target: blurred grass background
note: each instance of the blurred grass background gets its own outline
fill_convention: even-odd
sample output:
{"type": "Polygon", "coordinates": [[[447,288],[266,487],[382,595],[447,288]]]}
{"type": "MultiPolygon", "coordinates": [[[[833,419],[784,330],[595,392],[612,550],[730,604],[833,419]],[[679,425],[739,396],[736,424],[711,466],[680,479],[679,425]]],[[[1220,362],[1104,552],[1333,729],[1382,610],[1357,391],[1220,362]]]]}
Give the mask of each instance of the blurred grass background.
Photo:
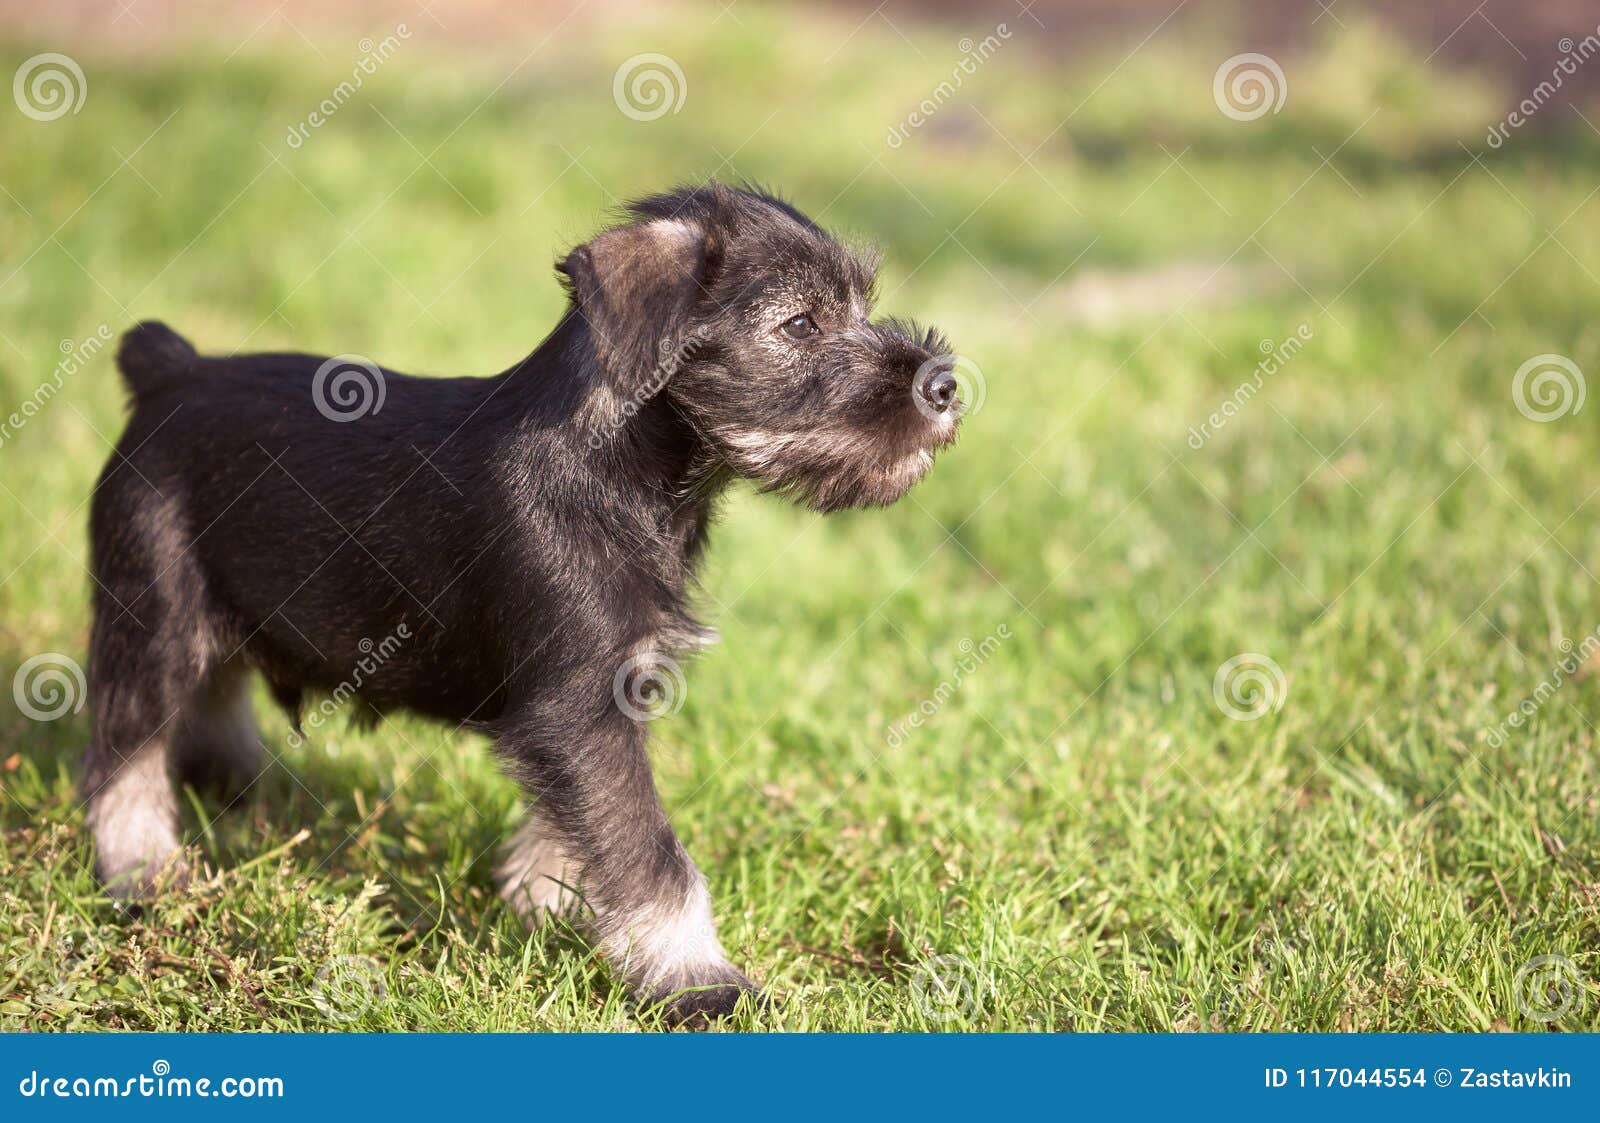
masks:
{"type": "MultiPolygon", "coordinates": [[[[0,77],[44,50],[71,55],[88,82],[81,109],[49,122],[0,109],[0,412],[19,408],[87,336],[159,316],[210,350],[356,351],[403,370],[492,373],[533,348],[561,310],[550,263],[628,197],[707,176],[771,184],[828,227],[884,246],[883,311],[939,323],[983,378],[959,447],[896,509],[821,518],[741,491],[713,540],[703,602],[725,640],[692,668],[683,712],[656,725],[658,777],[675,824],[711,880],[725,945],[782,1003],[747,1029],[1590,1029],[1600,1022],[1600,782],[1587,667],[1508,738],[1486,738],[1599,623],[1593,407],[1537,424],[1513,404],[1513,373],[1541,353],[1599,370],[1596,116],[1582,99],[1546,108],[1498,149],[1484,141],[1558,45],[1510,40],[1504,72],[1455,64],[1455,47],[1494,42],[1468,7],[1448,44],[1347,1],[1263,43],[1233,8],[1132,6],[1102,35],[1088,3],[958,8],[727,5],[315,9],[251,4],[229,13],[145,0],[124,13],[70,7],[58,22],[13,5],[0,32],[0,77]],[[1286,76],[1282,111],[1245,122],[1220,113],[1211,84],[1223,59],[1268,48],[1286,76]],[[618,67],[643,52],[667,55],[683,73],[683,106],[653,121],[631,120],[612,97],[618,67]],[[1284,672],[1280,710],[1233,721],[1212,697],[1217,668],[1240,653],[1264,653],[1284,672]],[[1189,435],[1302,324],[1310,340],[1227,425],[1195,449],[1189,435]],[[287,136],[400,23],[409,34],[348,102],[296,147],[287,136]],[[1002,22],[1004,44],[898,146],[887,137],[1002,22]],[[1553,991],[1523,968],[1547,954],[1563,957],[1553,991]],[[889,732],[933,696],[948,699],[906,737],[889,732]],[[961,660],[1002,627],[1011,634],[970,674],[961,660]]],[[[515,820],[516,792],[472,739],[401,716],[364,732],[335,723],[292,751],[281,715],[259,706],[273,766],[232,810],[191,798],[185,827],[216,876],[129,921],[99,898],[72,781],[88,715],[34,722],[7,701],[0,714],[0,1028],[621,1029],[638,1023],[606,969],[570,930],[524,937],[491,890],[494,845],[515,820]]],[[[0,675],[47,651],[84,661],[88,623],[84,504],[123,413],[118,379],[102,354],[0,443],[0,675]]],[[[1542,14],[1578,38],[1592,31],[1560,4],[1542,14]]]]}

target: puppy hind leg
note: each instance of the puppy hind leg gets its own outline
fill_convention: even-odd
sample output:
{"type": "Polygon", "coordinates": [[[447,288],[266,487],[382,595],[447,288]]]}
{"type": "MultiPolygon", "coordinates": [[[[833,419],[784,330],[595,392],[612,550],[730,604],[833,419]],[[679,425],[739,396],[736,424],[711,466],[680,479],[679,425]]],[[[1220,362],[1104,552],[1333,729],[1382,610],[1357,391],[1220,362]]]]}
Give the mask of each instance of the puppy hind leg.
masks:
{"type": "MultiPolygon", "coordinates": [[[[158,883],[166,874],[180,880],[185,871],[179,852],[177,801],[167,770],[167,742],[159,733],[140,742],[111,769],[89,794],[86,822],[93,835],[96,848],[95,871],[113,898],[138,901],[153,896],[158,883]]],[[[109,755],[119,754],[108,738],[103,743],[109,755]]],[[[94,784],[92,772],[85,785],[94,784]]]]}
{"type": "Polygon", "coordinates": [[[138,473],[125,466],[125,456],[109,465],[93,497],[90,525],[94,586],[88,676],[92,729],[80,779],[88,827],[96,843],[96,871],[112,896],[128,899],[148,898],[164,878],[182,879],[184,872],[180,851],[178,803],[170,772],[173,746],[181,731],[183,711],[212,662],[212,623],[206,609],[205,586],[194,559],[175,492],[159,493],[147,477],[163,477],[159,464],[148,460],[138,473]]]}
{"type": "Polygon", "coordinates": [[[554,827],[536,806],[527,810],[523,823],[505,846],[495,875],[499,893],[530,928],[573,911],[578,904],[577,885],[579,868],[557,836],[554,827]]]}
{"type": "Polygon", "coordinates": [[[251,699],[251,677],[247,665],[237,659],[213,668],[184,707],[173,742],[174,765],[180,780],[199,790],[212,792],[230,800],[242,793],[257,779],[262,769],[263,750],[251,699]]]}
{"type": "Polygon", "coordinates": [[[181,878],[178,804],[169,772],[169,752],[181,708],[181,679],[158,642],[145,642],[131,618],[105,625],[107,610],[101,608],[91,646],[90,687],[93,730],[82,768],[81,790],[87,806],[86,823],[95,840],[97,874],[113,897],[134,900],[150,897],[164,875],[181,878]]]}

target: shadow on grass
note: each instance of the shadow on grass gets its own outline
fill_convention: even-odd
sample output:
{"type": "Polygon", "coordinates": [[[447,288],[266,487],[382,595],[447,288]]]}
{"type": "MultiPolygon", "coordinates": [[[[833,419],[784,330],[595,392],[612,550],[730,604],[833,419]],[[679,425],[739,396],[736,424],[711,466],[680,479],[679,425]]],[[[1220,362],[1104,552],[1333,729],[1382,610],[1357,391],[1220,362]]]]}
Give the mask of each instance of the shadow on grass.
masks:
{"type": "MultiPolygon", "coordinates": [[[[372,962],[397,994],[411,969],[431,975],[458,961],[461,948],[494,954],[507,978],[525,979],[520,960],[565,965],[583,975],[586,1001],[626,1011],[643,1027],[666,1028],[659,1012],[638,1008],[613,971],[597,967],[598,955],[580,922],[550,922],[531,934],[493,890],[493,863],[515,803],[513,785],[487,799],[470,799],[411,747],[386,751],[382,726],[353,743],[337,721],[293,749],[267,735],[264,768],[247,790],[231,798],[180,788],[181,829],[192,861],[188,884],[143,906],[121,907],[102,894],[92,874],[93,850],[75,780],[91,728],[85,708],[38,722],[14,706],[0,707],[0,778],[6,798],[0,799],[1,863],[11,870],[31,916],[60,914],[74,931],[92,932],[103,957],[83,986],[135,986],[149,962],[193,994],[220,987],[246,1019],[266,1028],[304,1028],[324,970],[372,962]],[[361,952],[331,952],[329,941],[338,938],[361,952]]],[[[141,1028],[150,1014],[124,1023],[110,998],[91,1021],[110,1028],[141,1028]]],[[[437,748],[440,753],[485,751],[464,734],[437,748]]],[[[70,1028],[55,1008],[33,1028],[70,1028]]],[[[282,732],[283,721],[257,708],[264,727],[282,732]]],[[[336,1019],[326,1029],[379,1028],[336,1019]]],[[[6,652],[0,665],[14,670],[24,661],[6,652]]]]}
{"type": "MultiPolygon", "coordinates": [[[[226,873],[290,843],[302,829],[308,837],[289,848],[296,875],[333,886],[375,880],[388,886],[376,901],[388,904],[405,929],[434,929],[446,915],[466,929],[481,929],[503,908],[493,892],[492,873],[497,847],[507,831],[515,799],[512,785],[469,800],[424,753],[400,744],[398,753],[370,751],[386,735],[381,728],[363,735],[353,751],[332,749],[327,741],[350,743],[346,731],[336,722],[294,748],[264,732],[262,771],[244,791],[231,796],[183,787],[179,794],[181,836],[204,866],[226,873]]],[[[56,824],[70,833],[70,852],[86,876],[93,858],[76,779],[91,732],[88,710],[69,701],[55,720],[35,720],[14,703],[0,706],[0,820],[11,860],[22,861],[38,851],[40,838],[56,824]]],[[[0,654],[7,686],[31,654],[0,654]]],[[[484,751],[463,734],[438,753],[484,751]]],[[[283,726],[282,719],[265,711],[258,701],[258,714],[267,730],[283,726]]]]}

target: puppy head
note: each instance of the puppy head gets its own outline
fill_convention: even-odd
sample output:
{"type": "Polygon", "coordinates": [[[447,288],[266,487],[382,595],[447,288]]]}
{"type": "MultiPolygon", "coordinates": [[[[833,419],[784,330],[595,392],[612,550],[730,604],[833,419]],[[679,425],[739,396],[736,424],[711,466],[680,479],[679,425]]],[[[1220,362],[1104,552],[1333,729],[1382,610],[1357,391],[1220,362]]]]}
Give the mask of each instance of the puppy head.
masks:
{"type": "Polygon", "coordinates": [[[570,279],[574,303],[588,325],[609,395],[627,400],[662,394],[734,472],[823,510],[892,503],[926,474],[936,451],[954,441],[961,411],[948,346],[937,333],[893,320],[870,322],[875,263],[847,249],[792,207],[765,194],[713,185],[644,199],[630,207],[632,222],[605,233],[573,252],[558,268],[570,279]]]}

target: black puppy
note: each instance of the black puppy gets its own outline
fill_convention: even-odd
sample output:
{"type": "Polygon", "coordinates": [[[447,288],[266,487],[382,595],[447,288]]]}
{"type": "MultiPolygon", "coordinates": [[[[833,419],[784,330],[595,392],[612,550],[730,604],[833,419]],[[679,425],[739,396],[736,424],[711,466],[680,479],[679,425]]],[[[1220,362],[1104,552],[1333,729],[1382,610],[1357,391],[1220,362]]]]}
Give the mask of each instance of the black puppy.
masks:
{"type": "Polygon", "coordinates": [[[91,522],[94,605],[90,668],[93,732],[82,775],[100,875],[115,895],[136,899],[183,872],[173,782],[250,784],[262,766],[247,677],[255,670],[298,723],[303,692],[332,693],[378,711],[400,707],[486,732],[533,802],[498,871],[502,893],[532,922],[567,907],[577,886],[603,949],[639,995],[682,1021],[726,1013],[753,984],[724,957],[703,879],[667,822],[652,783],[641,700],[659,689],[663,666],[711,636],[691,618],[685,599],[718,493],[736,476],[824,509],[892,503],[927,472],[934,451],[954,440],[960,410],[948,347],[933,333],[868,318],[874,270],[790,206],[765,194],[713,185],[648,198],[630,206],[627,222],[574,249],[560,264],[571,307],[533,354],[493,378],[412,378],[361,360],[281,353],[205,358],[163,324],[142,323],[124,338],[117,361],[133,393],[132,417],[94,495],[91,522]]]}

